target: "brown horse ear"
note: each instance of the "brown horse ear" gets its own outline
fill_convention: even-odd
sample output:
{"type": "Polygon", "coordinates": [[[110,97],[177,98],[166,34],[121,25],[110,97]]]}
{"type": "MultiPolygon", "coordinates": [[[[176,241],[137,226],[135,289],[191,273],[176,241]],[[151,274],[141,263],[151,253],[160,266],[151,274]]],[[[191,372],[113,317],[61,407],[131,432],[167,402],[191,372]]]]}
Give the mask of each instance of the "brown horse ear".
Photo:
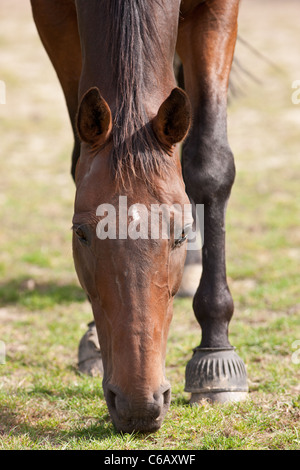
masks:
{"type": "Polygon", "coordinates": [[[153,121],[153,129],[159,141],[165,146],[169,147],[183,140],[187,134],[191,123],[191,107],[189,99],[186,93],[181,88],[174,88],[168,98],[161,105],[156,116],[153,121]]]}
{"type": "Polygon", "coordinates": [[[98,146],[104,144],[107,139],[108,138],[112,128],[112,120],[110,108],[107,103],[101,95],[97,87],[92,87],[84,95],[79,106],[77,117],[77,130],[81,140],[93,146],[98,146]]]}

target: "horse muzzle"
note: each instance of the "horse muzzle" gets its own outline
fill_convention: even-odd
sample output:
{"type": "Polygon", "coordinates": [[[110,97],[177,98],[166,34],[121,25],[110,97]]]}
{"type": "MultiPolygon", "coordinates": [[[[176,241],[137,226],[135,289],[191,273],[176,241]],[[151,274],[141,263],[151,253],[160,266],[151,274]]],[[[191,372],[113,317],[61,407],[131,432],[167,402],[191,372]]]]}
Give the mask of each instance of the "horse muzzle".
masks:
{"type": "Polygon", "coordinates": [[[104,386],[105,397],[111,418],[116,428],[119,432],[124,432],[128,433],[135,432],[153,432],[159,429],[170,405],[171,395],[171,389],[169,384],[165,384],[153,393],[149,393],[145,396],[131,396],[126,396],[118,387],[110,385],[104,386]]]}

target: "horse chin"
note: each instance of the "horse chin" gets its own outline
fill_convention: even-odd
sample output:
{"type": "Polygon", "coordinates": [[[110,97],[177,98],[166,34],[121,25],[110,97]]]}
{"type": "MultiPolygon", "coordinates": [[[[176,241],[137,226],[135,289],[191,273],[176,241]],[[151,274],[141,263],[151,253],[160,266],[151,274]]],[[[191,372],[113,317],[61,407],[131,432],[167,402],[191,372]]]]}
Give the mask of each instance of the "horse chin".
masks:
{"type": "Polygon", "coordinates": [[[162,422],[162,420],[150,422],[139,420],[141,421],[133,421],[128,423],[124,425],[123,423],[119,425],[113,422],[114,425],[118,432],[127,433],[139,432],[140,433],[151,433],[156,432],[160,429],[162,422]]]}

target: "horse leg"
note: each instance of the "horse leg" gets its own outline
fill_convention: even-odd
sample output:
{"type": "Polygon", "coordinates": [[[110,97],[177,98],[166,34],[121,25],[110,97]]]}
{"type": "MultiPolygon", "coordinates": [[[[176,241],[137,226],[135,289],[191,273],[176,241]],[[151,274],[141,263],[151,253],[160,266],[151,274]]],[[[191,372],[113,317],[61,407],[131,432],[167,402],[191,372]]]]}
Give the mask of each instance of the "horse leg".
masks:
{"type": "Polygon", "coordinates": [[[204,244],[202,250],[202,273],[200,282],[193,301],[194,314],[202,329],[202,338],[200,346],[194,350],[194,354],[186,369],[186,391],[192,392],[191,401],[196,402],[203,398],[208,398],[215,401],[239,400],[246,397],[247,381],[244,363],[235,352],[228,339],[228,326],[233,314],[234,304],[227,284],[225,254],[225,212],[235,175],[234,159],[227,140],[227,91],[237,32],[238,0],[208,0],[204,2],[192,1],[182,4],[182,18],[179,24],[177,51],[183,63],[185,88],[190,98],[193,110],[193,126],[183,148],[183,172],[188,195],[195,203],[204,205],[204,244]],[[189,11],[183,9],[188,3],[189,11]]]}
{"type": "Polygon", "coordinates": [[[82,64],[80,40],[78,31],[76,9],[74,0],[31,0],[32,11],[35,23],[42,42],[55,69],[64,93],[74,136],[74,145],[72,157],[71,172],[74,180],[76,164],[80,154],[80,143],[77,135],[75,122],[78,105],[78,90],[82,64]]]}
{"type": "MultiPolygon", "coordinates": [[[[74,144],[72,157],[71,172],[73,178],[75,181],[75,174],[76,164],[80,154],[80,142],[77,135],[76,126],[76,117],[78,106],[78,91],[82,65],[82,61],[80,41],[78,30],[76,9],[74,0],[31,0],[32,9],[34,20],[42,42],[54,67],[63,90],[68,110],[74,137],[74,144]]],[[[78,354],[78,368],[81,373],[92,375],[102,375],[103,369],[100,349],[95,324],[96,323],[92,322],[88,326],[88,330],[82,338],[79,345],[78,354]]]]}
{"type": "MultiPolygon", "coordinates": [[[[201,250],[189,249],[188,247],[187,254],[183,274],[180,286],[176,296],[180,297],[193,297],[197,289],[202,270],[201,250]]],[[[174,60],[174,72],[178,86],[183,89],[185,88],[184,84],[183,67],[180,59],[176,53],[174,60]]],[[[193,214],[195,220],[195,205],[193,201],[191,201],[193,214]]],[[[195,234],[196,229],[196,225],[194,224],[193,230],[195,234]]],[[[188,239],[188,246],[190,245],[190,241],[188,239]]]]}

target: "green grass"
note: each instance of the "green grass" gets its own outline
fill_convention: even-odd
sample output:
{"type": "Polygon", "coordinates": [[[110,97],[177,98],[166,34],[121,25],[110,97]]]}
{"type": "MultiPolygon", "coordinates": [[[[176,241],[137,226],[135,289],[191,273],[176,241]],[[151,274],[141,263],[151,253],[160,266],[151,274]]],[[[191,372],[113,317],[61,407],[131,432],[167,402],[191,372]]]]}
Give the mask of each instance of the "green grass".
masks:
{"type": "MultiPolygon", "coordinates": [[[[206,402],[189,407],[189,396],[184,390],[185,367],[200,339],[200,329],[194,318],[191,299],[176,299],[168,344],[166,373],[172,385],[171,407],[160,430],[153,434],[118,434],[111,423],[104,398],[100,378],[85,377],[77,373],[77,351],[79,342],[92,318],[90,307],[77,281],[72,260],[70,229],[73,209],[74,187],[69,172],[72,142],[65,104],[56,78],[31,22],[28,6],[8,11],[5,22],[1,21],[0,46],[10,57],[3,70],[8,92],[8,104],[0,107],[0,210],[1,216],[0,247],[0,340],[6,344],[6,363],[0,365],[0,449],[108,449],[112,450],[157,449],[242,449],[300,449],[300,365],[294,360],[295,342],[300,340],[299,309],[300,262],[299,137],[300,108],[292,106],[289,93],[294,71],[279,34],[270,42],[265,20],[270,28],[280,20],[280,27],[290,34],[285,36],[287,50],[292,51],[289,37],[298,38],[298,23],[282,13],[279,5],[270,11],[267,3],[263,7],[261,0],[247,0],[239,23],[242,34],[282,66],[284,73],[278,74],[269,66],[242,49],[241,59],[264,80],[262,86],[249,81],[245,93],[233,102],[229,109],[229,138],[236,157],[237,175],[227,213],[227,264],[228,280],[235,302],[235,313],[230,326],[230,340],[246,364],[249,383],[249,396],[245,402],[213,406],[206,402]],[[14,33],[16,27],[24,39],[21,48],[14,33]],[[256,15],[259,4],[261,15],[256,15]],[[259,17],[263,23],[259,29],[259,17]]],[[[299,55],[295,48],[295,61],[299,55]]]]}

